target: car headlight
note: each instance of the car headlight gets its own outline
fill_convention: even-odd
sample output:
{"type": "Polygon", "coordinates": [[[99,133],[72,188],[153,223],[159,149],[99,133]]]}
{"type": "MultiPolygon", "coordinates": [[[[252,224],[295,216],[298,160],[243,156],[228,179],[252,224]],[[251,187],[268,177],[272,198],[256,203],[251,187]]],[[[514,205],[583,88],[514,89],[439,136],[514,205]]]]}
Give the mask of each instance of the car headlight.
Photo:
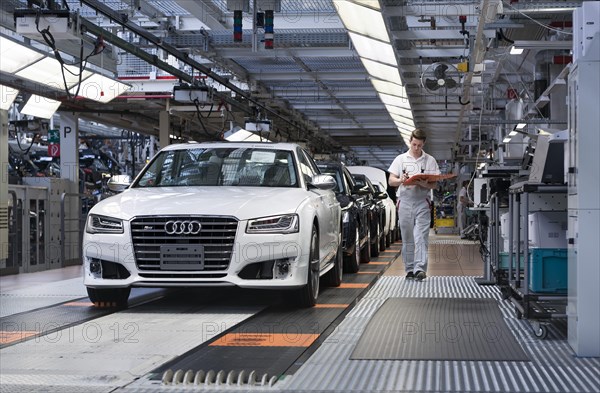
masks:
{"type": "Polygon", "coordinates": [[[119,234],[123,233],[123,221],[119,219],[103,216],[91,214],[88,217],[86,228],[86,232],[91,234],[102,233],[110,233],[119,234]]]}
{"type": "Polygon", "coordinates": [[[249,220],[246,230],[247,233],[294,233],[299,231],[299,220],[298,215],[294,214],[284,215],[266,217],[249,220]]]}

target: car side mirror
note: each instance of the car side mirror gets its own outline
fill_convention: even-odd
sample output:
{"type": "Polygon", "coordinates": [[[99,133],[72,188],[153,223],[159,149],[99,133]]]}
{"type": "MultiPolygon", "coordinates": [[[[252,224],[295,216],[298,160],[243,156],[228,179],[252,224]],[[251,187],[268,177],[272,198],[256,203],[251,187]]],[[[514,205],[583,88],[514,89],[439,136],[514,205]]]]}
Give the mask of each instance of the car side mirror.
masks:
{"type": "Polygon", "coordinates": [[[111,176],[107,183],[107,186],[109,190],[114,192],[119,193],[123,191],[130,186],[131,182],[131,177],[128,175],[115,175],[111,176]]]}
{"type": "Polygon", "coordinates": [[[368,195],[370,192],[367,187],[363,186],[363,187],[356,185],[353,190],[353,193],[360,195],[368,195]]]}
{"type": "Polygon", "coordinates": [[[378,199],[383,200],[388,198],[388,195],[384,192],[380,192],[375,194],[376,199],[378,199]]]}
{"type": "Polygon", "coordinates": [[[324,190],[332,190],[336,188],[337,184],[335,180],[332,176],[328,175],[314,175],[310,183],[313,186],[319,189],[324,190]]]}

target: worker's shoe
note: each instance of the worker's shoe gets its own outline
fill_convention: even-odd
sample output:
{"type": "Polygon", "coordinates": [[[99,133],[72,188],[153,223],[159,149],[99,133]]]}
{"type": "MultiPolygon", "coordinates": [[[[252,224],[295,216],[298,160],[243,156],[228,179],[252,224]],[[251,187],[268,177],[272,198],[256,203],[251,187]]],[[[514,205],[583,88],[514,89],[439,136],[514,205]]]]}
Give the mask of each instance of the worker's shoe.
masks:
{"type": "Polygon", "coordinates": [[[426,273],[422,271],[418,271],[415,276],[415,278],[417,281],[421,281],[426,278],[426,273]]]}
{"type": "Polygon", "coordinates": [[[406,274],[405,280],[413,280],[415,276],[414,277],[414,273],[411,271],[406,274]]]}

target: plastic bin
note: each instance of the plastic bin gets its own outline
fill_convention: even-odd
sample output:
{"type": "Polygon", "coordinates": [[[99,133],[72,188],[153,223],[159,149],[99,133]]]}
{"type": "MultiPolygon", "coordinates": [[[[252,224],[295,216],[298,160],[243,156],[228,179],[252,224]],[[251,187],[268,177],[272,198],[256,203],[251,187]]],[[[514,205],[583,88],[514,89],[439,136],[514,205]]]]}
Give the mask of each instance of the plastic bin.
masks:
{"type": "Polygon", "coordinates": [[[566,293],[568,288],[568,256],[566,248],[536,248],[530,250],[529,277],[529,287],[531,291],[545,293],[566,293]]]}
{"type": "MultiPolygon", "coordinates": [[[[508,252],[499,252],[499,257],[497,269],[502,270],[508,270],[510,261],[509,254],[508,252]]],[[[520,265],[522,271],[524,265],[523,260],[523,256],[522,254],[520,260],[520,265]]],[[[516,264],[516,259],[515,262],[516,264]]]]}

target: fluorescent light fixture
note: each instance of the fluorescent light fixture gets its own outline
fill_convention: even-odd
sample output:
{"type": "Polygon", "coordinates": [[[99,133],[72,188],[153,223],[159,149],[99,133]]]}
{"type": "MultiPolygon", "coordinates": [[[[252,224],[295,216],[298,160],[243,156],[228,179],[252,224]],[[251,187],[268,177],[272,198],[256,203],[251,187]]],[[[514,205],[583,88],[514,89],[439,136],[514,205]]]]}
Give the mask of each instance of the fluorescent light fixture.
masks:
{"type": "Polygon", "coordinates": [[[400,97],[379,93],[381,100],[384,104],[404,109],[404,111],[396,111],[393,113],[398,113],[404,116],[408,117],[412,117],[412,115],[408,115],[405,113],[410,113],[411,106],[410,108],[410,103],[406,97],[400,97]]]}
{"type": "Polygon", "coordinates": [[[239,141],[256,141],[258,142],[263,141],[267,141],[269,140],[257,134],[240,128],[239,130],[230,135],[224,138],[226,139],[226,140],[234,142],[239,141]]]}
{"type": "Polygon", "coordinates": [[[410,136],[414,130],[415,129],[414,127],[410,127],[404,124],[400,124],[396,122],[395,123],[395,124],[400,132],[406,134],[410,136]]]}
{"type": "MultiPolygon", "coordinates": [[[[108,103],[116,97],[131,89],[131,86],[122,83],[118,81],[99,74],[93,74],[82,82],[79,90],[78,95],[92,100],[104,103],[108,103]]],[[[77,88],[76,86],[69,91],[73,94],[76,92],[77,88]]]]}
{"type": "Polygon", "coordinates": [[[389,43],[378,40],[354,33],[348,32],[349,35],[356,50],[360,57],[366,58],[381,63],[397,66],[397,62],[395,56],[393,48],[389,43]]]}
{"type": "Polygon", "coordinates": [[[8,110],[14,101],[17,96],[19,92],[18,90],[8,87],[9,86],[0,85],[0,110],[8,110]]]}
{"type": "Polygon", "coordinates": [[[383,80],[400,85],[402,85],[402,83],[399,72],[397,67],[384,64],[371,60],[361,57],[361,61],[363,64],[369,75],[375,78],[383,80]]]}
{"type": "Polygon", "coordinates": [[[505,143],[509,143],[511,141],[511,137],[510,135],[506,137],[505,137],[502,142],[505,143]]]}
{"type": "Polygon", "coordinates": [[[524,49],[522,48],[518,48],[513,45],[510,50],[509,54],[512,55],[519,55],[523,53],[524,49]]]}
{"type": "MultiPolygon", "coordinates": [[[[381,8],[378,0],[351,0],[355,3],[370,7],[375,9],[380,10],[381,8]]],[[[333,0],[336,1],[338,0],[333,0]]]]}
{"type": "Polygon", "coordinates": [[[409,120],[401,120],[403,121],[398,120],[394,120],[395,123],[397,127],[401,127],[410,128],[411,130],[415,128],[415,125],[413,121],[409,120]]]}
{"type": "Polygon", "coordinates": [[[401,122],[407,121],[411,121],[413,120],[411,116],[410,118],[394,113],[390,113],[390,115],[394,121],[395,120],[401,122]]]}
{"type": "Polygon", "coordinates": [[[386,105],[386,109],[387,109],[390,116],[394,114],[400,116],[397,121],[401,121],[402,123],[406,124],[411,127],[414,127],[414,123],[412,119],[412,116],[406,116],[405,117],[406,113],[404,109],[393,106],[386,105]]]}
{"type": "Polygon", "coordinates": [[[61,104],[61,102],[36,95],[32,95],[21,110],[20,113],[46,119],[50,119],[55,112],[57,111],[61,104]]]}
{"type": "MultiPolygon", "coordinates": [[[[60,90],[65,90],[65,80],[66,82],[66,88],[70,88],[78,83],[80,79],[79,76],[80,72],[79,67],[67,65],[62,66],[58,60],[50,57],[46,57],[24,68],[16,73],[17,76],[37,82],[49,86],[56,88],[60,90]],[[63,79],[63,72],[64,74],[64,82],[63,79]]],[[[84,69],[82,72],[82,80],[90,76],[93,73],[84,69]]]]}
{"type": "Polygon", "coordinates": [[[28,48],[22,44],[19,43],[2,36],[0,36],[0,70],[7,73],[14,73],[26,66],[46,56],[28,48]]]}
{"type": "Polygon", "coordinates": [[[397,127],[402,130],[407,131],[410,129],[411,134],[413,132],[411,131],[415,128],[414,123],[412,123],[413,125],[411,126],[405,122],[397,121],[395,120],[394,122],[397,127]]]}
{"type": "Polygon", "coordinates": [[[371,82],[377,92],[381,93],[401,97],[407,97],[406,90],[404,86],[389,82],[377,79],[371,78],[371,82]]]}
{"type": "Polygon", "coordinates": [[[515,136],[519,133],[515,130],[513,130],[509,132],[508,136],[511,137],[515,136]]]}
{"type": "Polygon", "coordinates": [[[514,129],[517,130],[523,130],[526,126],[528,124],[524,123],[518,123],[515,127],[514,129]]]}
{"type": "MultiPolygon", "coordinates": [[[[381,12],[363,6],[346,0],[334,0],[333,2],[339,16],[347,30],[361,34],[381,41],[390,42],[388,33],[381,12]]],[[[362,2],[367,3],[379,6],[378,1],[362,2]]]]}
{"type": "Polygon", "coordinates": [[[487,164],[483,162],[481,163],[480,163],[478,167],[479,169],[483,169],[486,165],[487,164]]]}

